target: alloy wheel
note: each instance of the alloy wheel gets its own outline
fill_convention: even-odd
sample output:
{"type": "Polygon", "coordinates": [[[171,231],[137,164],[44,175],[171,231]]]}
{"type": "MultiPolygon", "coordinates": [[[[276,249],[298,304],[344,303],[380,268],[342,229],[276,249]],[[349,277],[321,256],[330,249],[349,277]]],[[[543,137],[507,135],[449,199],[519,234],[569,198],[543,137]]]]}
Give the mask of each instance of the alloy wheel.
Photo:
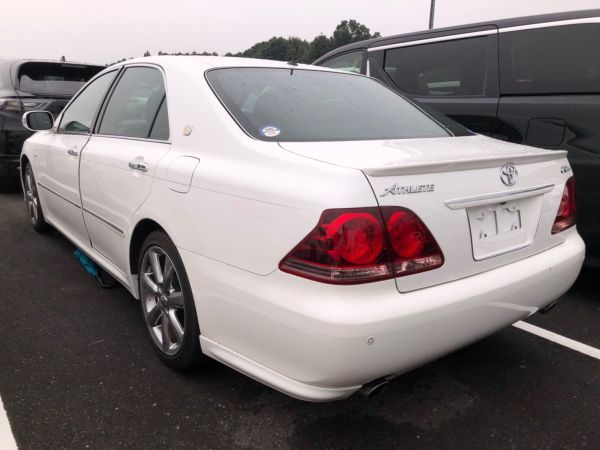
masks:
{"type": "Polygon", "coordinates": [[[145,319],[152,338],[158,349],[166,355],[172,356],[178,353],[184,341],[185,329],[185,305],[183,292],[179,276],[171,259],[165,251],[156,245],[147,249],[142,260],[140,275],[141,299],[145,319]]]}
{"type": "Polygon", "coordinates": [[[28,167],[26,171],[25,178],[25,188],[26,206],[30,216],[31,223],[35,226],[38,221],[38,210],[39,200],[36,185],[30,168],[28,167]]]}

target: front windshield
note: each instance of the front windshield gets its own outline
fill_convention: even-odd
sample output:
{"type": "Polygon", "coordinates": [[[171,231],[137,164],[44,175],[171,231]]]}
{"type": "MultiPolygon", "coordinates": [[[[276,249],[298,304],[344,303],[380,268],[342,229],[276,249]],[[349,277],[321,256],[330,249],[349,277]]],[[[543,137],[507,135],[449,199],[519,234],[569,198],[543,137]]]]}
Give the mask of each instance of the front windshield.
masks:
{"type": "Polygon", "coordinates": [[[451,135],[448,129],[414,104],[378,82],[366,77],[343,73],[292,68],[245,68],[212,69],[205,74],[209,83],[225,107],[247,133],[260,140],[297,142],[306,141],[331,141],[397,139],[435,137],[446,137],[451,135]]]}

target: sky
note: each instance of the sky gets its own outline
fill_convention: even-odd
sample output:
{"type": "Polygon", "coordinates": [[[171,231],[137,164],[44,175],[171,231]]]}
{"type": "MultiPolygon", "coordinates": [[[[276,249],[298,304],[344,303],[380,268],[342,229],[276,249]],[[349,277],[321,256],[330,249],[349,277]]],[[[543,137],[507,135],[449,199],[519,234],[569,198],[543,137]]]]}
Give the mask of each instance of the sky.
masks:
{"type": "MultiPolygon", "coordinates": [[[[244,51],[255,43],[276,36],[297,36],[310,41],[318,34],[330,35],[342,19],[354,19],[385,36],[428,28],[430,0],[244,0],[240,1],[172,0],[8,0],[2,7],[0,22],[2,37],[0,44],[0,58],[34,58],[57,59],[64,55],[68,60],[101,64],[107,64],[122,58],[142,56],[145,51],[155,54],[160,50],[167,52],[215,51],[220,53],[244,51]]],[[[600,8],[600,0],[436,0],[434,27],[441,27],[501,18],[574,10],[600,8]]]]}

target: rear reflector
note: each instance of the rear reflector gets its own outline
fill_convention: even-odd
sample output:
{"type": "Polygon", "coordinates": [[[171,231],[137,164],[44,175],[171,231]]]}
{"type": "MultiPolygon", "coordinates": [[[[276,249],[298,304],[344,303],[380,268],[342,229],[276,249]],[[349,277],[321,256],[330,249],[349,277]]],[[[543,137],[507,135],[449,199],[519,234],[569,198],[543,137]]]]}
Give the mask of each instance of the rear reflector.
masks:
{"type": "Polygon", "coordinates": [[[433,269],[441,266],[444,260],[441,250],[425,224],[410,210],[396,207],[373,207],[357,209],[333,209],[324,211],[317,225],[281,262],[279,267],[282,271],[317,281],[336,284],[356,284],[392,278],[433,269]]]}
{"type": "Polygon", "coordinates": [[[552,235],[563,231],[575,225],[576,223],[576,213],[575,190],[575,178],[570,176],[565,185],[556,218],[552,228],[552,235]]]}

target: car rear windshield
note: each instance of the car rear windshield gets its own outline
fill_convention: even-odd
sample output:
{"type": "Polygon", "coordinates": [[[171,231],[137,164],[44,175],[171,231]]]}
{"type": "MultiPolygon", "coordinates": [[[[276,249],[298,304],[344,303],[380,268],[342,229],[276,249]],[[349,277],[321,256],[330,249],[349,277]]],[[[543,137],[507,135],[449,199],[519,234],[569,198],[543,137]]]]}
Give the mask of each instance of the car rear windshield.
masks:
{"type": "Polygon", "coordinates": [[[18,72],[18,89],[25,92],[43,95],[52,95],[71,96],[75,94],[83,85],[103,68],[98,66],[37,62],[30,62],[20,65],[18,72]]]}
{"type": "Polygon", "coordinates": [[[445,137],[451,135],[448,129],[414,104],[378,82],[366,77],[350,74],[292,68],[225,68],[209,70],[206,75],[210,85],[230,113],[247,133],[260,140],[291,141],[334,141],[445,137]]]}

